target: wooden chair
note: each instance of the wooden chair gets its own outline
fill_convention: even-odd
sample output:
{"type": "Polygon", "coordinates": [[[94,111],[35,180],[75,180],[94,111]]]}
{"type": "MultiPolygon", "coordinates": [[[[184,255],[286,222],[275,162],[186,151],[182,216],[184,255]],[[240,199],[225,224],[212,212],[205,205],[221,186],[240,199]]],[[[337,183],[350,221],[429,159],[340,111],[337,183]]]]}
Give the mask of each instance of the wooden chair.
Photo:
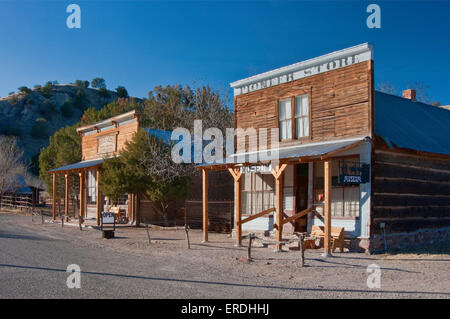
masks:
{"type": "Polygon", "coordinates": [[[128,223],[128,219],[125,215],[125,210],[120,208],[121,207],[112,207],[111,206],[110,211],[114,213],[114,218],[115,216],[116,223],[123,224],[124,224],[128,223]]]}
{"type": "MultiPolygon", "coordinates": [[[[344,252],[345,241],[344,240],[344,227],[336,227],[332,226],[331,229],[332,251],[333,253],[338,246],[341,252],[344,252]]],[[[311,235],[305,239],[305,248],[315,248],[317,247],[316,243],[316,239],[320,239],[322,243],[322,241],[325,236],[324,227],[322,226],[318,226],[314,225],[311,229],[311,235]]]]}

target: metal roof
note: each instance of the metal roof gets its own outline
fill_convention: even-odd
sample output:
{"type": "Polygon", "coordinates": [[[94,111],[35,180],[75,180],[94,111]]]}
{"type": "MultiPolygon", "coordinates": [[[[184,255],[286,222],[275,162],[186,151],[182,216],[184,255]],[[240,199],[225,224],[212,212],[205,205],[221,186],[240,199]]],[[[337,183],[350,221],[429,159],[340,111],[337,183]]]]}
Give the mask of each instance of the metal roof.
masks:
{"type": "Polygon", "coordinates": [[[346,148],[354,144],[355,145],[364,140],[364,138],[350,139],[326,142],[314,143],[284,147],[267,151],[261,151],[232,154],[228,159],[231,161],[243,163],[282,159],[309,157],[319,157],[335,151],[339,151],[339,149],[346,148]]]}
{"type": "Polygon", "coordinates": [[[375,134],[379,136],[391,147],[406,148],[419,151],[450,155],[450,111],[442,108],[419,102],[414,102],[408,99],[376,91],[375,94],[375,134]]]}
{"type": "Polygon", "coordinates": [[[52,173],[59,172],[69,171],[81,169],[86,169],[92,167],[99,166],[103,161],[103,159],[95,159],[97,160],[82,161],[64,166],[54,169],[48,171],[48,173],[52,173]]]}

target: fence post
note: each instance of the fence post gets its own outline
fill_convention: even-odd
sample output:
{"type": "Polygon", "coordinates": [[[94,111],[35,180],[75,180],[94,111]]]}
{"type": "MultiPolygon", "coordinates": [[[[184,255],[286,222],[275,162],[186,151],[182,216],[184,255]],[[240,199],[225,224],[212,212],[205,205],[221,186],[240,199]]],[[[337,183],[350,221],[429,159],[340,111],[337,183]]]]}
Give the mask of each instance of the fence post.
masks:
{"type": "Polygon", "coordinates": [[[144,224],[146,225],[146,230],[148,238],[149,244],[150,246],[151,242],[151,239],[149,230],[148,223],[144,224]]]}
{"type": "Polygon", "coordinates": [[[304,234],[300,234],[299,237],[299,241],[300,259],[300,267],[304,267],[304,239],[305,235],[304,234]]]}
{"type": "Polygon", "coordinates": [[[254,239],[254,235],[253,233],[249,233],[248,251],[248,261],[251,261],[252,260],[251,255],[251,250],[252,240],[254,239]]]}
{"type": "Polygon", "coordinates": [[[190,249],[190,245],[189,232],[189,228],[187,224],[185,224],[185,232],[187,243],[187,249],[190,249]]]}

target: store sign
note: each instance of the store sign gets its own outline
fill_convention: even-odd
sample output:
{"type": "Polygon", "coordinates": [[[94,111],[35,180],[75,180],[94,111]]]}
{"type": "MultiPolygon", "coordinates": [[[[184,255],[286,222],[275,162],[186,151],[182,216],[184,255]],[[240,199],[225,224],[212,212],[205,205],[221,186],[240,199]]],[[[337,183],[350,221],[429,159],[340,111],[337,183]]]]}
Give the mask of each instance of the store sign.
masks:
{"type": "Polygon", "coordinates": [[[115,134],[113,135],[107,135],[99,137],[98,138],[98,144],[97,153],[99,154],[103,154],[114,153],[116,150],[116,136],[115,134]]]}
{"type": "Polygon", "coordinates": [[[301,62],[285,67],[264,73],[245,79],[231,83],[231,87],[234,88],[234,95],[244,94],[254,91],[289,82],[299,79],[318,74],[334,70],[372,59],[372,47],[368,44],[363,44],[358,46],[353,47],[301,62]]]}
{"type": "Polygon", "coordinates": [[[255,165],[242,167],[242,171],[244,174],[247,173],[271,173],[272,169],[272,165],[270,164],[266,164],[268,165],[255,165]]]}
{"type": "Polygon", "coordinates": [[[113,212],[101,212],[102,224],[113,224],[115,223],[114,214],[113,212]]]}
{"type": "Polygon", "coordinates": [[[343,161],[339,161],[339,165],[338,182],[339,185],[357,185],[367,183],[370,181],[370,165],[358,162],[343,161]]]}

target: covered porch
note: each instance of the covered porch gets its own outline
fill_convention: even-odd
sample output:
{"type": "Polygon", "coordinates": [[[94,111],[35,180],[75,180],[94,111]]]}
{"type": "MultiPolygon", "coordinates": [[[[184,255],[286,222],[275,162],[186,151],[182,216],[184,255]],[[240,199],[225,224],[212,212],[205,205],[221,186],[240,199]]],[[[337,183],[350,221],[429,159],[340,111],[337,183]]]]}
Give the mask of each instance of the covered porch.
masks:
{"type": "MultiPolygon", "coordinates": [[[[324,235],[323,247],[325,256],[331,255],[332,241],[332,190],[333,178],[332,174],[336,161],[357,150],[364,144],[371,143],[366,139],[361,138],[350,140],[310,144],[276,149],[278,157],[267,160],[250,161],[248,153],[231,155],[235,159],[240,158],[245,160],[225,164],[203,165],[197,168],[202,171],[203,213],[203,241],[208,242],[208,172],[216,170],[227,170],[235,180],[235,197],[234,201],[235,211],[235,238],[237,247],[242,245],[243,227],[258,220],[262,220],[273,213],[273,230],[275,230],[275,240],[276,250],[280,251],[283,244],[283,229],[289,225],[288,229],[292,229],[291,225],[301,219],[311,218],[311,215],[317,215],[323,221],[324,235]],[[285,178],[292,178],[292,167],[297,167],[302,164],[308,164],[320,163],[323,179],[323,196],[319,209],[314,201],[309,201],[303,205],[295,206],[290,216],[285,215],[286,197],[284,193],[285,178]],[[243,205],[243,177],[251,167],[264,166],[269,169],[265,173],[273,177],[273,188],[274,198],[273,205],[259,206],[260,210],[250,213],[243,211],[249,205],[243,205]]],[[[306,228],[300,232],[306,232],[306,228]]],[[[367,161],[364,155],[363,160],[367,161]]]]}
{"type": "MultiPolygon", "coordinates": [[[[101,212],[107,208],[111,208],[111,203],[107,203],[101,191],[100,182],[100,168],[104,159],[98,159],[96,160],[84,161],[60,167],[47,172],[52,175],[52,219],[57,220],[57,206],[58,194],[57,190],[58,186],[57,179],[58,175],[64,175],[64,216],[67,222],[69,218],[69,208],[71,181],[71,177],[78,175],[78,182],[79,191],[77,195],[78,207],[78,217],[82,223],[88,223],[100,226],[101,220],[101,212]]],[[[136,195],[129,193],[124,201],[127,216],[132,223],[136,221],[137,201],[136,195]]]]}

